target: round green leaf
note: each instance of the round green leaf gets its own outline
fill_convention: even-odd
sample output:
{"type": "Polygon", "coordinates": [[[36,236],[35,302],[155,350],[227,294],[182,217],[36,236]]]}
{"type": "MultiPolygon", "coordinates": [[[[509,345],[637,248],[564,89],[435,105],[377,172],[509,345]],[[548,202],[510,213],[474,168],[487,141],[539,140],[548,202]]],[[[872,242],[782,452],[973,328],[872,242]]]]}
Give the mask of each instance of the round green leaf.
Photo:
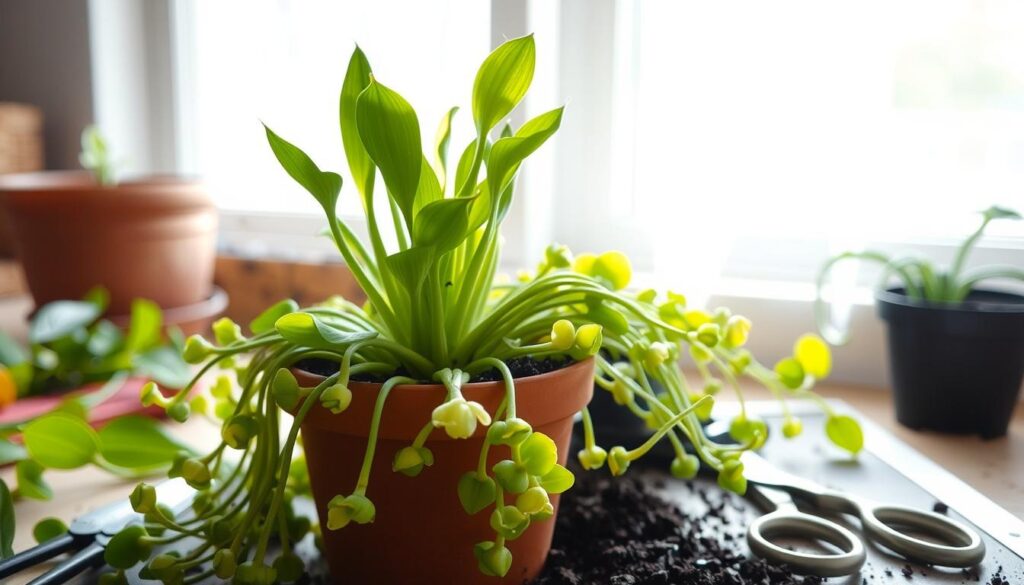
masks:
{"type": "Polygon", "coordinates": [[[475,514],[484,509],[494,501],[496,494],[496,488],[494,480],[489,477],[480,477],[474,472],[467,472],[460,478],[457,489],[460,501],[465,511],[470,515],[475,514]]]}
{"type": "Polygon", "coordinates": [[[98,433],[100,454],[109,462],[128,469],[143,470],[158,468],[172,463],[176,455],[183,450],[188,450],[187,446],[170,435],[162,425],[153,419],[139,416],[129,416],[117,419],[104,426],[98,433]]]}
{"type": "Polygon", "coordinates": [[[68,532],[68,526],[61,520],[57,518],[50,517],[42,520],[36,524],[33,530],[33,535],[37,543],[42,543],[54,539],[68,532]]]}
{"type": "Polygon", "coordinates": [[[544,434],[535,432],[522,443],[520,452],[523,464],[530,475],[544,476],[552,469],[557,462],[557,448],[553,440],[544,434]]]}
{"type": "Polygon", "coordinates": [[[827,419],[825,429],[827,435],[832,442],[841,448],[848,451],[853,454],[857,454],[863,447],[863,435],[862,430],[858,422],[850,416],[842,415],[832,415],[827,419]]]}
{"type": "Polygon", "coordinates": [[[561,465],[555,464],[551,470],[540,479],[540,486],[546,491],[551,494],[556,494],[564,492],[574,485],[574,475],[567,469],[561,465]]]}
{"type": "Polygon", "coordinates": [[[74,469],[90,463],[98,451],[99,444],[96,432],[86,423],[79,418],[67,414],[57,413],[42,417],[28,424],[24,429],[23,438],[29,455],[43,467],[58,469],[74,469]]]}
{"type": "Polygon", "coordinates": [[[16,476],[18,489],[18,493],[22,496],[33,499],[42,500],[47,500],[51,499],[53,494],[52,490],[43,479],[42,474],[44,470],[42,466],[30,459],[26,459],[18,462],[16,465],[16,476]]]}
{"type": "Polygon", "coordinates": [[[774,370],[778,375],[781,382],[787,387],[793,389],[799,388],[802,384],[804,379],[804,370],[800,362],[791,357],[782,359],[775,365],[774,370]]]}

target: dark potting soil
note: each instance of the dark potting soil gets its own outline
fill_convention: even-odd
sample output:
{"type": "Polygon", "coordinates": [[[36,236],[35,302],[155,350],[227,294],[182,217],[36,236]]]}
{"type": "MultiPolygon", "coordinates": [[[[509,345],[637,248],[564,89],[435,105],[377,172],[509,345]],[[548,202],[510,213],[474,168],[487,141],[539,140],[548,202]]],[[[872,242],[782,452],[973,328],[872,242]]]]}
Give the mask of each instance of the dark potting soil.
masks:
{"type": "Polygon", "coordinates": [[[585,472],[577,474],[577,484],[562,496],[552,548],[543,573],[532,585],[659,585],[676,584],[719,585],[821,583],[820,577],[798,577],[788,569],[748,557],[737,536],[746,527],[732,526],[724,510],[727,502],[724,492],[712,487],[704,488],[691,484],[693,494],[708,503],[708,512],[702,515],[688,515],[655,491],[656,485],[643,475],[614,478],[585,472]]]}
{"type": "MultiPolygon", "coordinates": [[[[551,372],[566,366],[571,362],[567,359],[550,357],[541,359],[536,359],[529,357],[511,359],[506,363],[514,378],[521,378],[551,372]]],[[[298,361],[295,366],[308,372],[323,376],[329,376],[338,372],[340,366],[337,362],[325,359],[317,358],[298,361]]],[[[373,374],[357,375],[352,377],[353,381],[381,383],[394,375],[407,375],[406,371],[400,369],[388,375],[373,374]]],[[[470,382],[480,382],[497,381],[502,379],[501,374],[497,369],[491,368],[480,373],[471,378],[470,382]]]]}

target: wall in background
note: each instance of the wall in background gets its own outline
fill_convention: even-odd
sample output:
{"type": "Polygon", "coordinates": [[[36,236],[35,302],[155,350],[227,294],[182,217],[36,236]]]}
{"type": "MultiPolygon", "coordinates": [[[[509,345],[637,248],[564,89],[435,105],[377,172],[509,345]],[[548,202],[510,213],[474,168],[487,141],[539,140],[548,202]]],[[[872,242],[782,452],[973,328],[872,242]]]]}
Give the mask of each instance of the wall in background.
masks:
{"type": "Polygon", "coordinates": [[[44,115],[45,166],[51,169],[78,168],[79,130],[93,121],[93,94],[88,11],[88,3],[83,1],[51,0],[0,0],[0,84],[0,101],[28,102],[41,108],[44,115]]]}

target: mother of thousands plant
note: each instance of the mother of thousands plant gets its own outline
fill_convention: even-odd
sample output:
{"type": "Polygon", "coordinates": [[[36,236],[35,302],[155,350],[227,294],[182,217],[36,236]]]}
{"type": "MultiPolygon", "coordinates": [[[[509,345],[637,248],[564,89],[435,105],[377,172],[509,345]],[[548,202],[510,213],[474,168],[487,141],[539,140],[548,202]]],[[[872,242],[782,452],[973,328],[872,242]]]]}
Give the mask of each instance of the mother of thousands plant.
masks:
{"type": "MultiPolygon", "coordinates": [[[[212,575],[246,584],[296,580],[305,570],[291,546],[312,528],[291,506],[293,496],[309,490],[303,457],[296,454],[299,426],[314,407],[341,414],[351,402],[350,380],[382,379],[358,482],[330,502],[325,525],[330,531],[375,519],[370,472],[387,395],[397,384],[442,383],[448,392],[413,443],[393,454],[393,470],[415,477],[434,462],[425,439],[437,427],[453,438],[467,438],[481,425],[488,426],[479,465],[451,484],[469,515],[490,507],[494,538],[474,547],[481,572],[503,577],[513,560],[505,543],[554,513],[548,496],[570,488],[574,476],[556,462],[556,444],[516,414],[516,386],[508,362],[522,357],[596,361],[595,383],[651,427],[651,439],[640,446],[599,448],[588,411],[582,412],[586,441],[577,458],[586,470],[607,466],[617,476],[660,440],[669,440],[677,453],[670,470],[678,477],[693,477],[702,465],[716,472],[721,486],[742,494],[745,488],[740,452],[759,446],[766,437],[765,423],[743,413],[731,422],[737,445],[716,444],[704,435],[700,422],[710,416],[714,394],[725,384],[740,392],[737,378],[748,375],[778,395],[814,397],[829,414],[828,433],[834,442],[855,453],[861,446],[860,430],[851,418],[837,415],[809,389],[830,370],[830,353],[819,339],[809,335],[797,341],[794,354],[771,369],[759,364],[744,347],[752,323],[724,308],[709,312],[688,306],[683,295],[628,291],[631,264],[621,252],[572,256],[565,246],[549,246],[535,273],[511,284],[494,284],[501,248],[499,229],[512,201],[514,181],[523,161],[557,132],[564,112],[560,106],[514,129],[506,122],[494,136],[493,131],[523,99],[534,75],[534,39],[529,36],[504,42],[481,65],[472,90],[472,116],[477,135],[450,167],[448,153],[454,107],[444,116],[429,156],[422,153],[420,121],[409,103],[374,77],[363,51],[354,50],[340,96],[340,129],[351,177],[362,200],[369,240],[364,243],[335,212],[343,178],[321,169],[303,151],[267,128],[266,139],[284,170],[322,205],[333,241],[369,300],[361,307],[340,299],[303,309],[291,300],[276,304],[250,323],[251,337],[226,318],[214,324],[215,345],[197,336],[186,341],[184,357],[201,366],[193,383],[215,368],[226,370],[210,388],[222,429],[223,442],[206,456],[181,455],[169,473],[199,490],[192,510],[176,517],[156,501],[154,488],[142,483],[131,496],[137,511],[146,514],[147,523],[121,531],[107,551],[107,562],[120,570],[148,560],[145,574],[168,583],[194,582],[212,575]],[[461,386],[486,370],[499,373],[507,394],[494,413],[463,397],[461,386]],[[338,371],[313,388],[301,388],[288,367],[312,357],[338,362],[338,371]],[[186,554],[149,557],[152,547],[190,537],[200,539],[186,554]],[[690,355],[701,382],[690,382],[677,365],[681,354],[690,355]],[[508,458],[487,469],[487,450],[500,449],[508,458]],[[275,536],[283,552],[271,562],[267,549],[275,536]],[[386,197],[387,217],[379,217],[375,198],[386,197]],[[398,245],[390,250],[383,236],[389,232],[398,245]]],[[[175,420],[189,416],[188,391],[167,398],[153,384],[143,389],[144,402],[162,405],[175,420]]],[[[791,437],[800,432],[800,421],[788,416],[783,432],[791,437]]]]}

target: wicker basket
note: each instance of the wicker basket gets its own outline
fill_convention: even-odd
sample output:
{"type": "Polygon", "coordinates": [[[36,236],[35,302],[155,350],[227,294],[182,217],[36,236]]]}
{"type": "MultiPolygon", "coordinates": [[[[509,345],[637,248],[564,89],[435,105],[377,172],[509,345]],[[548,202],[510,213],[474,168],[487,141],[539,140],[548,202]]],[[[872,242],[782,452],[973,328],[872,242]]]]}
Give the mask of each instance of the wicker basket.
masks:
{"type": "MultiPolygon", "coordinates": [[[[38,107],[25,104],[0,102],[0,174],[31,172],[42,170],[44,166],[42,131],[42,114],[38,107]]],[[[14,253],[6,211],[0,205],[0,258],[11,257],[14,253]]]]}

